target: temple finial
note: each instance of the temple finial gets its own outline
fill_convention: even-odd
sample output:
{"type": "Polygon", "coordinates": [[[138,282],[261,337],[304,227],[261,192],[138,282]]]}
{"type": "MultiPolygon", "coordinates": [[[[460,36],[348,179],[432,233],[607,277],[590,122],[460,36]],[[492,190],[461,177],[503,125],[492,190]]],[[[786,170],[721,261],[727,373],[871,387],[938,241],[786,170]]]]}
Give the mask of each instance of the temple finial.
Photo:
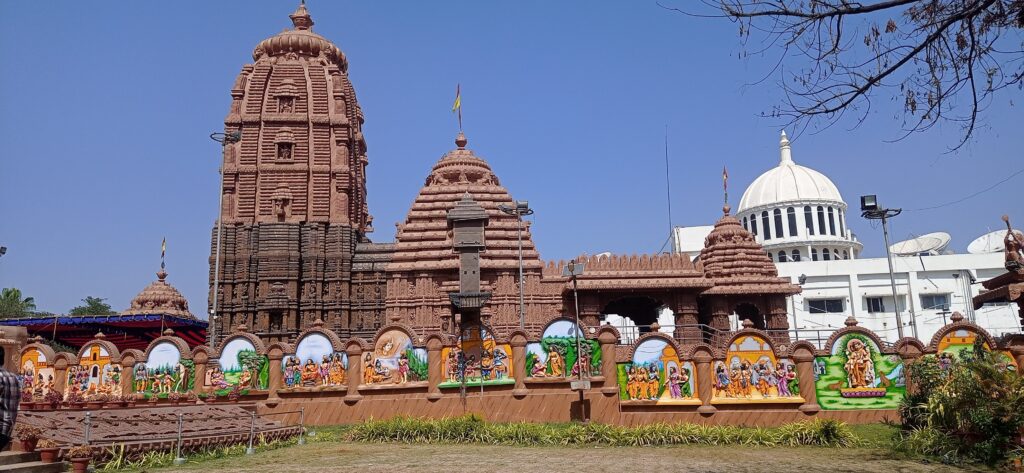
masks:
{"type": "Polygon", "coordinates": [[[466,137],[462,131],[459,131],[459,132],[455,141],[456,145],[457,145],[458,149],[465,149],[467,144],[468,144],[468,141],[466,137]]]}
{"type": "Polygon", "coordinates": [[[299,6],[293,14],[289,15],[289,17],[292,21],[294,27],[299,30],[307,30],[311,29],[314,23],[306,7],[304,0],[301,0],[299,6]]]}
{"type": "Polygon", "coordinates": [[[780,164],[784,165],[789,164],[794,164],[794,161],[792,160],[790,142],[784,129],[781,133],[780,144],[780,164]]]}

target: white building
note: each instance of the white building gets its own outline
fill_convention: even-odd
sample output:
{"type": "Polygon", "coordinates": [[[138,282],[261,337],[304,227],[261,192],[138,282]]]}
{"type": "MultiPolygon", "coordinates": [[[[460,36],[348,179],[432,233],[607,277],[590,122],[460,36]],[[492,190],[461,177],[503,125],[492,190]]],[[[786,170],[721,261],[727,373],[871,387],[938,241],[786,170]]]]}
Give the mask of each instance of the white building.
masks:
{"type": "MultiPolygon", "coordinates": [[[[842,328],[847,317],[854,316],[861,326],[871,329],[890,342],[898,339],[896,310],[886,257],[859,259],[862,247],[846,224],[847,206],[835,184],[827,176],[793,162],[789,141],[783,131],[780,146],[780,163],[754,180],[741,197],[736,215],[775,261],[780,275],[802,285],[803,293],[790,298],[790,327],[802,331],[800,339],[842,328]]],[[[893,256],[897,298],[905,336],[916,336],[926,343],[955,310],[996,335],[1021,331],[1016,305],[986,306],[974,311],[970,299],[982,289],[980,282],[1005,272],[1001,247],[998,252],[974,254],[923,254],[919,256],[893,256]]],[[[693,227],[686,231],[676,230],[676,251],[703,245],[702,227],[693,227]]]]}

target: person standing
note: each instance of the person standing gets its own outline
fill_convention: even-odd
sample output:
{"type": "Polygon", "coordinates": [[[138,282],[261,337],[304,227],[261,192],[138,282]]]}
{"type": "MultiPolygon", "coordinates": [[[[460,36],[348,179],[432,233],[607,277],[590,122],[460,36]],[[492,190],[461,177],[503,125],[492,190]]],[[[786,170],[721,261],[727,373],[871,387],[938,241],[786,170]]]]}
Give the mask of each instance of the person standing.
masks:
{"type": "MultiPolygon", "coordinates": [[[[20,377],[10,372],[0,364],[0,450],[5,449],[9,445],[16,418],[21,395],[21,381],[20,377]]],[[[0,362],[5,359],[6,355],[4,347],[0,347],[0,362]]]]}

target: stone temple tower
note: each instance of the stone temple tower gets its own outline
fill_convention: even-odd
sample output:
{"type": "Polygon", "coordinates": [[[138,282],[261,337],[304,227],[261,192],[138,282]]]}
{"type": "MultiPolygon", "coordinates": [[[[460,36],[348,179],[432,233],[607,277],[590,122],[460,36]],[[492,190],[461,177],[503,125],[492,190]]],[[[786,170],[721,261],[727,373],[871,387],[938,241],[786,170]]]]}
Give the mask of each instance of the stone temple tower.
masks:
{"type": "MultiPolygon", "coordinates": [[[[225,134],[241,132],[239,142],[225,144],[223,163],[223,234],[220,265],[218,333],[225,333],[242,322],[266,339],[286,339],[317,320],[324,320],[328,327],[347,327],[352,263],[356,246],[371,229],[372,217],[368,214],[365,188],[366,146],[361,130],[364,120],[348,75],[347,58],[335,44],[313,32],[313,21],[303,2],[290,17],[293,27],[260,42],[253,52],[253,63],[244,65],[231,90],[231,108],[225,120],[225,134]]],[[[212,308],[217,227],[213,229],[209,299],[212,308]]]]}

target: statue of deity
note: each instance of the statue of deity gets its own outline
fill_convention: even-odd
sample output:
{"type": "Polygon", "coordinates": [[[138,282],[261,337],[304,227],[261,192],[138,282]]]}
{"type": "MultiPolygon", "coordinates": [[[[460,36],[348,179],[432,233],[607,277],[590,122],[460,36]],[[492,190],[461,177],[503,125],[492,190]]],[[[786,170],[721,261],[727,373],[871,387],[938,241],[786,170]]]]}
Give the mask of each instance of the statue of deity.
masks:
{"type": "Polygon", "coordinates": [[[874,368],[869,349],[863,341],[854,337],[847,344],[845,352],[848,361],[844,365],[848,378],[848,384],[849,388],[855,388],[870,387],[874,380],[874,368]]]}

